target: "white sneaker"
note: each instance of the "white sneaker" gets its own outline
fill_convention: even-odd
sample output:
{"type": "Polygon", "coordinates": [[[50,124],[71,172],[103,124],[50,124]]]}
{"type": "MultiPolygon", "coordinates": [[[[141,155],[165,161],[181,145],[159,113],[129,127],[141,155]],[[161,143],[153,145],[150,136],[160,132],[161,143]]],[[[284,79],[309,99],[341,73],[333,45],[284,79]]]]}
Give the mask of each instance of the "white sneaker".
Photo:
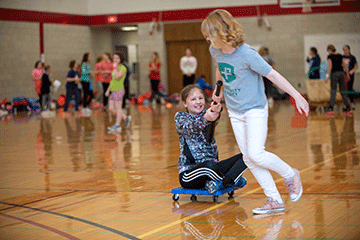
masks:
{"type": "Polygon", "coordinates": [[[303,192],[302,184],[301,183],[300,174],[298,170],[296,169],[294,169],[295,173],[294,177],[293,177],[289,179],[285,179],[285,183],[286,183],[289,194],[290,200],[293,202],[295,202],[299,200],[303,192]]]}
{"type": "Polygon", "coordinates": [[[106,128],[110,131],[115,131],[119,132],[123,129],[121,127],[117,125],[113,125],[113,126],[106,128]]]}

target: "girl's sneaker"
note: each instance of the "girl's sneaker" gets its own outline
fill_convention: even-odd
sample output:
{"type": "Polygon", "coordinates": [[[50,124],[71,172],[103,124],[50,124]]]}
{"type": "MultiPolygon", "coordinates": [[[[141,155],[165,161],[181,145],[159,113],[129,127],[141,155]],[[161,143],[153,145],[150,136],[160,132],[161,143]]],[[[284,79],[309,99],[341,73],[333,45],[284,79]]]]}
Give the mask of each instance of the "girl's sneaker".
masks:
{"type": "Polygon", "coordinates": [[[295,202],[299,200],[303,192],[302,184],[301,183],[300,174],[298,170],[296,169],[294,169],[295,173],[294,177],[287,179],[285,179],[285,182],[287,186],[288,192],[289,190],[290,201],[295,202]]]}
{"type": "Polygon", "coordinates": [[[113,125],[113,126],[106,128],[110,131],[115,131],[120,132],[121,131],[121,127],[117,125],[113,125]]]}
{"type": "Polygon", "coordinates": [[[251,211],[255,214],[266,214],[276,212],[281,212],[285,210],[285,208],[284,203],[281,204],[277,201],[269,197],[267,200],[267,202],[262,206],[254,209],[251,211]]]}
{"type": "Polygon", "coordinates": [[[213,194],[214,193],[220,189],[222,185],[222,181],[216,180],[211,180],[207,181],[205,185],[205,189],[207,190],[209,194],[213,194]]]}

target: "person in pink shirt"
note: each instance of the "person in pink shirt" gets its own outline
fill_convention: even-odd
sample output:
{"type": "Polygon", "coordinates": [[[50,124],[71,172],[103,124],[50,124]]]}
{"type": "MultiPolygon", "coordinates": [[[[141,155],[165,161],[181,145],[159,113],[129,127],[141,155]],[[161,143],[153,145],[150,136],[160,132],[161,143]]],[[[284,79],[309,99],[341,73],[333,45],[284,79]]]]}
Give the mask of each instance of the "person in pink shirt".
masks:
{"type": "Polygon", "coordinates": [[[34,69],[35,68],[32,72],[32,79],[34,83],[36,92],[38,94],[39,98],[40,107],[42,107],[42,99],[41,90],[42,76],[45,72],[44,67],[43,69],[43,65],[40,60],[35,63],[34,69]]]}
{"type": "Polygon", "coordinates": [[[101,77],[100,80],[102,84],[103,90],[103,101],[104,109],[108,104],[108,98],[109,97],[105,96],[105,92],[106,92],[112,79],[113,64],[112,61],[110,53],[106,52],[104,52],[102,56],[102,60],[100,63],[99,69],[101,73],[101,77]]]}

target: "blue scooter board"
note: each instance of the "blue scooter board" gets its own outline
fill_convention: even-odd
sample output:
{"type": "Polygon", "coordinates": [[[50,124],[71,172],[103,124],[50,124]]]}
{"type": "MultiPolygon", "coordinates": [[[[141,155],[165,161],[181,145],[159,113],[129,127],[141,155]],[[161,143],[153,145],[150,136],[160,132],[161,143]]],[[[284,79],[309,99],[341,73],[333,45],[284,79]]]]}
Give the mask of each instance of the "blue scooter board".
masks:
{"type": "Polygon", "coordinates": [[[231,197],[234,195],[234,191],[238,189],[240,189],[246,186],[247,181],[243,176],[241,180],[243,182],[238,186],[237,186],[222,188],[215,192],[211,194],[205,189],[187,189],[180,187],[172,189],[171,192],[174,196],[172,197],[174,201],[178,201],[179,199],[179,195],[182,194],[186,194],[191,195],[189,194],[193,195],[190,197],[191,201],[197,201],[197,199],[196,195],[212,195],[214,200],[212,201],[217,202],[219,194],[220,195],[224,195],[222,194],[228,193],[229,197],[231,197]]]}

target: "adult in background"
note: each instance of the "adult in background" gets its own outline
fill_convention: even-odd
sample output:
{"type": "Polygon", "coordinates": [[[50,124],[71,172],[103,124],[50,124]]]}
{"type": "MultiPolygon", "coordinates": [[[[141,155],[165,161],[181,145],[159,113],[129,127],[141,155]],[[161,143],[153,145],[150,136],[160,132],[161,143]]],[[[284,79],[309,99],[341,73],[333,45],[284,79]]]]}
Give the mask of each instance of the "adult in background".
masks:
{"type": "Polygon", "coordinates": [[[309,71],[308,75],[309,79],[320,79],[320,69],[321,59],[316,48],[315,47],[311,47],[309,51],[309,53],[310,57],[307,58],[307,62],[310,64],[309,71]]]}
{"type": "Polygon", "coordinates": [[[42,99],[41,90],[42,80],[42,76],[45,72],[44,67],[43,69],[43,65],[40,60],[35,63],[34,69],[35,68],[32,72],[32,79],[34,83],[36,92],[38,94],[39,98],[39,103],[42,110],[42,99]]]}
{"type": "Polygon", "coordinates": [[[161,78],[160,72],[161,64],[159,56],[157,52],[153,52],[151,55],[151,58],[148,66],[148,70],[150,71],[149,77],[151,85],[152,93],[150,98],[150,102],[155,103],[154,97],[155,97],[157,102],[160,103],[161,93],[160,95],[159,89],[159,85],[161,78]]]}
{"type": "Polygon", "coordinates": [[[343,56],[347,65],[349,72],[350,79],[348,83],[347,84],[347,91],[352,93],[349,93],[349,97],[351,104],[352,110],[354,110],[355,109],[354,104],[354,98],[355,96],[353,87],[354,81],[355,73],[358,68],[358,64],[356,59],[355,56],[351,55],[350,48],[350,46],[348,45],[344,45],[343,48],[344,55],[343,56]]]}
{"type": "Polygon", "coordinates": [[[327,48],[327,52],[329,53],[328,58],[328,67],[325,80],[326,82],[330,80],[331,90],[330,105],[328,109],[326,110],[327,114],[331,115],[335,114],[333,108],[335,104],[337,88],[338,83],[343,101],[346,107],[343,111],[345,113],[351,113],[350,101],[346,93],[346,85],[344,72],[347,78],[349,78],[349,74],[346,62],[341,54],[336,53],[336,48],[331,43],[327,48]]]}
{"type": "Polygon", "coordinates": [[[183,87],[184,87],[190,84],[194,84],[195,79],[195,75],[197,67],[197,61],[195,57],[193,56],[192,55],[191,50],[188,48],[187,48],[185,53],[187,54],[181,58],[180,61],[180,68],[183,74],[183,87]]]}
{"type": "Polygon", "coordinates": [[[91,113],[91,111],[89,107],[88,107],[90,103],[94,96],[93,92],[92,83],[92,74],[90,65],[91,57],[90,53],[84,53],[81,68],[81,82],[83,90],[83,113],[91,113]]]}

